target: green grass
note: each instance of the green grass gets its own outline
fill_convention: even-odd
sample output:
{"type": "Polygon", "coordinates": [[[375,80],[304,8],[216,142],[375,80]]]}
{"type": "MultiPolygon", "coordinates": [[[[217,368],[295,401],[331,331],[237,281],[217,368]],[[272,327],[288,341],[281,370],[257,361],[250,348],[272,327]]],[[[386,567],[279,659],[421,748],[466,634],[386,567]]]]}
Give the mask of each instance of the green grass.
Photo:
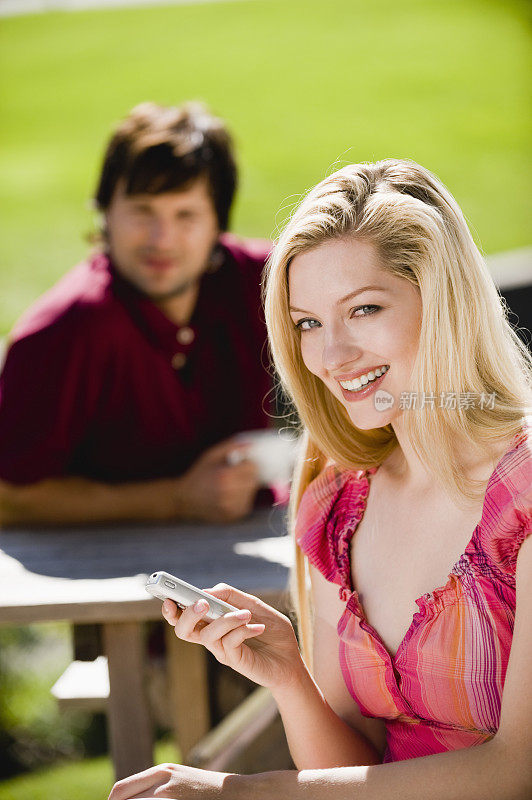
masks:
{"type": "MultiPolygon", "coordinates": [[[[0,800],[69,800],[105,800],[113,784],[113,773],[110,758],[100,757],[76,762],[69,762],[30,774],[17,777],[0,784],[0,800]]],[[[155,748],[155,763],[175,762],[177,757],[176,750],[171,742],[159,742],[155,748]]]]}
{"type": "Polygon", "coordinates": [[[175,104],[189,98],[202,98],[229,120],[237,138],[242,168],[242,183],[233,226],[242,234],[271,235],[286,215],[286,207],[336,164],[394,156],[412,157],[439,174],[465,209],[476,237],[487,253],[529,244],[528,222],[531,214],[530,109],[528,86],[529,42],[525,2],[516,0],[381,0],[256,0],[236,2],[33,15],[0,20],[0,67],[2,74],[0,149],[0,219],[0,333],[5,332],[27,304],[86,252],[83,236],[94,224],[87,205],[96,180],[102,148],[111,126],[135,104],[146,99],[175,104]]]}
{"type": "Polygon", "coordinates": [[[390,1],[331,0],[327,2],[260,0],[247,2],[35,15],[2,22],[4,88],[1,167],[3,215],[0,326],[4,329],[30,300],[86,251],[80,235],[92,225],[85,205],[95,182],[101,149],[111,123],[144,98],[170,103],[201,96],[229,119],[237,135],[243,167],[243,185],[235,217],[238,231],[269,236],[284,214],[277,209],[325,174],[334,163],[398,155],[413,157],[436,171],[457,195],[487,252],[528,244],[530,165],[526,156],[529,124],[526,87],[527,33],[522,3],[479,0],[405,0],[399,5],[390,1]]]}
{"type": "MultiPolygon", "coordinates": [[[[28,626],[0,626],[0,767],[14,757],[23,773],[5,780],[0,771],[0,800],[94,800],[106,797],[113,782],[113,771],[110,757],[93,757],[105,751],[105,738],[102,717],[95,721],[88,712],[72,711],[61,713],[49,689],[72,659],[70,626],[66,623],[48,623],[28,626]],[[9,732],[9,752],[1,753],[3,732],[9,732]]],[[[180,760],[179,753],[170,740],[164,738],[155,747],[155,763],[180,760]]]]}

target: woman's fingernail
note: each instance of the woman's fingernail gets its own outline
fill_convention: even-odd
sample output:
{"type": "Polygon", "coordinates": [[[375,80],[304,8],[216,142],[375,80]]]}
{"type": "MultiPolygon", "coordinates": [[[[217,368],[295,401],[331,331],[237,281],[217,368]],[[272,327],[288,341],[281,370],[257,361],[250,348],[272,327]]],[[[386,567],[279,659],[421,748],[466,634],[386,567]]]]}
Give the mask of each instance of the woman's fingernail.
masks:
{"type": "Polygon", "coordinates": [[[206,600],[200,599],[194,604],[193,609],[196,613],[200,613],[204,612],[208,610],[209,606],[208,602],[206,600]]]}
{"type": "Polygon", "coordinates": [[[251,617],[251,613],[250,611],[246,609],[242,609],[235,614],[236,618],[240,620],[245,620],[250,618],[251,617]]]}

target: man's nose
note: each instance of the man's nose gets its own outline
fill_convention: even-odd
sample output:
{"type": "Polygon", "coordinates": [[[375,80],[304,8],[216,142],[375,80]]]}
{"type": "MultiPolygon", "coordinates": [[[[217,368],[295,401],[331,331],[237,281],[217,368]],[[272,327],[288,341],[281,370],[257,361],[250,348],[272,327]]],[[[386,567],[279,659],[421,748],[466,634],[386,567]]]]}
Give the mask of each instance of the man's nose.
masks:
{"type": "Polygon", "coordinates": [[[322,363],[324,368],[329,371],[337,371],[343,368],[347,368],[359,360],[362,350],[358,343],[340,326],[326,334],[322,356],[322,363]]]}
{"type": "Polygon", "coordinates": [[[176,222],[160,218],[152,220],[152,223],[150,227],[150,244],[155,247],[161,250],[170,249],[175,245],[177,232],[175,223],[176,222]]]}

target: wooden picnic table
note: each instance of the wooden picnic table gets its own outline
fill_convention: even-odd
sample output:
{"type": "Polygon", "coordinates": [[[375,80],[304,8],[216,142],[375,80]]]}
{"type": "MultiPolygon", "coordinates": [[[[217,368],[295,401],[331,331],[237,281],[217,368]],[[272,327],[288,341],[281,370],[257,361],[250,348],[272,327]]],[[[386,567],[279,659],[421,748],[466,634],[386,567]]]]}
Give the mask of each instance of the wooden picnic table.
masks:
{"type": "MultiPolygon", "coordinates": [[[[232,525],[211,525],[191,523],[142,525],[136,524],[58,529],[5,529],[0,531],[0,624],[26,624],[66,619],[72,623],[101,623],[103,627],[103,648],[108,660],[110,690],[108,708],[111,749],[117,778],[123,777],[153,764],[153,734],[143,672],[144,667],[143,622],[161,618],[161,603],[147,594],[144,588],[147,575],[158,570],[166,570],[200,587],[207,587],[223,581],[272,602],[286,590],[292,547],[286,533],[286,508],[279,507],[258,510],[248,519],[232,525]]],[[[180,674],[194,680],[191,670],[183,661],[183,646],[200,650],[199,646],[180,643],[174,635],[168,638],[168,667],[176,701],[173,708],[182,711],[183,692],[193,697],[193,687],[180,683],[180,674]]]]}

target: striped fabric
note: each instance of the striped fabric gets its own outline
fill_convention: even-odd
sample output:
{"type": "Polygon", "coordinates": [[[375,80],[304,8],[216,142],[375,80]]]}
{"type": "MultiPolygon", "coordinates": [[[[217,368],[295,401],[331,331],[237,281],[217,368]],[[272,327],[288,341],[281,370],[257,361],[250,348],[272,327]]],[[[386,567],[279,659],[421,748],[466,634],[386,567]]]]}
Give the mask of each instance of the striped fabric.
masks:
{"type": "Polygon", "coordinates": [[[347,688],[365,716],[383,718],[387,729],[387,746],[384,761],[395,761],[478,745],[493,737],[499,725],[502,693],[512,639],[515,611],[515,575],[518,550],[525,537],[532,532],[532,428],[530,418],[515,437],[510,449],[499,462],[488,483],[481,518],[464,553],[453,568],[445,586],[419,598],[413,620],[394,658],[389,654],[378,634],[366,621],[351,579],[350,541],[364,513],[369,487],[368,475],[377,471],[341,471],[330,465],[309,485],[302,499],[296,523],[296,539],[312,564],[330,581],[339,585],[340,596],[347,604],[338,624],[340,664],[347,688]]]}

